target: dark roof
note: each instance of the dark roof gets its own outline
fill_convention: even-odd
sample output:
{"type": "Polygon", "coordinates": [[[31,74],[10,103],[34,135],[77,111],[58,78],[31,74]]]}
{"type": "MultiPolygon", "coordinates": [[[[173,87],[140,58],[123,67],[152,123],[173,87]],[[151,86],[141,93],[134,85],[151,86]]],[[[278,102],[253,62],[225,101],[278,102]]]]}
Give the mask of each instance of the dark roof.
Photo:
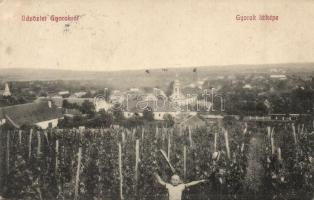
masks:
{"type": "Polygon", "coordinates": [[[73,98],[69,97],[70,98],[58,98],[52,97],[51,99],[57,107],[63,107],[63,101],[66,100],[70,103],[74,103],[80,106],[84,103],[84,101],[94,102],[94,99],[92,98],[75,98],[77,97],[73,98]]]}
{"type": "Polygon", "coordinates": [[[65,112],[64,113],[68,115],[82,115],[82,112],[80,110],[76,109],[65,109],[65,112]]]}
{"type": "Polygon", "coordinates": [[[176,112],[178,111],[177,106],[170,102],[166,100],[165,101],[161,100],[153,101],[142,101],[132,100],[128,100],[123,103],[124,109],[124,111],[138,113],[142,113],[145,109],[149,107],[152,108],[153,112],[176,112]]]}
{"type": "Polygon", "coordinates": [[[0,108],[0,118],[5,118],[14,126],[18,128],[22,126],[23,125],[31,125],[36,123],[50,120],[60,118],[64,115],[62,115],[62,110],[57,108],[54,104],[49,109],[48,102],[49,101],[41,101],[39,102],[30,103],[26,104],[23,104],[11,106],[0,108]]]}
{"type": "Polygon", "coordinates": [[[184,89],[183,87],[181,91],[183,95],[187,96],[188,95],[192,95],[190,96],[201,94],[203,92],[200,88],[194,87],[196,88],[192,87],[185,87],[184,89]]]}
{"type": "Polygon", "coordinates": [[[177,124],[187,126],[204,126],[206,123],[203,119],[196,115],[191,115],[193,116],[188,116],[182,119],[176,121],[177,124]]]}

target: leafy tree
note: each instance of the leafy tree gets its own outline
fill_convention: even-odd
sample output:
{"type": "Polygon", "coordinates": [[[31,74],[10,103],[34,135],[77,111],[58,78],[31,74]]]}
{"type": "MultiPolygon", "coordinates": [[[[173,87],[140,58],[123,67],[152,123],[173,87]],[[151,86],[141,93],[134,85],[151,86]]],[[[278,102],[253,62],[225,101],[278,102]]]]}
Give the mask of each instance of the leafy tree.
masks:
{"type": "Polygon", "coordinates": [[[266,105],[262,102],[258,102],[256,105],[256,114],[259,115],[266,115],[267,113],[267,109],[266,105]]]}
{"type": "Polygon", "coordinates": [[[117,122],[122,122],[120,121],[124,120],[124,116],[122,110],[119,106],[120,105],[115,104],[114,106],[110,111],[112,112],[114,121],[117,122]]]}
{"type": "Polygon", "coordinates": [[[173,118],[170,114],[166,114],[163,116],[164,122],[165,120],[166,127],[172,127],[173,126],[175,122],[173,118]]]}
{"type": "Polygon", "coordinates": [[[169,86],[166,91],[166,95],[169,97],[172,93],[173,89],[174,81],[172,81],[169,85],[169,86]]]}
{"type": "Polygon", "coordinates": [[[79,108],[78,104],[74,103],[67,102],[69,101],[67,100],[63,100],[63,108],[72,109],[78,109],[79,108]]]}
{"type": "Polygon", "coordinates": [[[81,110],[82,113],[85,114],[93,115],[95,112],[95,107],[93,103],[87,100],[85,100],[82,105],[80,110],[81,110]]]}
{"type": "Polygon", "coordinates": [[[72,122],[71,126],[74,127],[85,126],[86,120],[84,117],[80,116],[74,116],[72,122]]]}
{"type": "Polygon", "coordinates": [[[112,114],[107,112],[103,110],[102,110],[92,119],[91,119],[87,125],[87,126],[92,127],[99,127],[97,128],[102,127],[106,127],[106,128],[111,126],[113,122],[113,116],[112,114]]]}
{"type": "Polygon", "coordinates": [[[10,124],[6,122],[7,123],[4,123],[1,127],[2,130],[14,130],[14,127],[10,124]]]}
{"type": "Polygon", "coordinates": [[[124,121],[124,126],[127,127],[134,127],[143,125],[143,118],[140,117],[138,113],[135,113],[132,117],[124,121]]]}

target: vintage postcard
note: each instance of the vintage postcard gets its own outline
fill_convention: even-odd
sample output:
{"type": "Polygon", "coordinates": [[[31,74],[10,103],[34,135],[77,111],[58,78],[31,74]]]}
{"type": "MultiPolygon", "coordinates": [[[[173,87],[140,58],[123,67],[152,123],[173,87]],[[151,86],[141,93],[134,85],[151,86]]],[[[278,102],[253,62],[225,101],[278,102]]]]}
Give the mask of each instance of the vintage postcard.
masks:
{"type": "Polygon", "coordinates": [[[0,200],[314,200],[314,0],[236,0],[4,0],[0,0],[0,200]]]}

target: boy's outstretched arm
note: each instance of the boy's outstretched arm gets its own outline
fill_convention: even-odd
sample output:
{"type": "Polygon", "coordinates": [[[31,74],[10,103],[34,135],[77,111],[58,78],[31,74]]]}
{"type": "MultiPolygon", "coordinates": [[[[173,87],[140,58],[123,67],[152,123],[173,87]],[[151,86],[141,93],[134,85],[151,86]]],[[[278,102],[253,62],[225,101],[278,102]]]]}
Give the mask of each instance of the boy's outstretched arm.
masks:
{"type": "Polygon", "coordinates": [[[158,183],[163,186],[166,186],[166,182],[163,181],[160,176],[156,173],[154,173],[154,175],[158,183]]]}
{"type": "Polygon", "coordinates": [[[189,183],[185,184],[185,187],[189,187],[202,183],[207,182],[207,180],[200,180],[198,181],[193,181],[189,183]]]}

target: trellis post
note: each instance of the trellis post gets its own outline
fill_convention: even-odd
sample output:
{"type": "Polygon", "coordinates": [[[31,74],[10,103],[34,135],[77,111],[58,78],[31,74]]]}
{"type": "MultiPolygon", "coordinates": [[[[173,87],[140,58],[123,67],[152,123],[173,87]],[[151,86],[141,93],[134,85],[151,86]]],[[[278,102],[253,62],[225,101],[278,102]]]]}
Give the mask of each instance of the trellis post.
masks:
{"type": "Polygon", "coordinates": [[[270,135],[271,145],[271,150],[273,156],[275,152],[274,136],[274,131],[272,130],[270,135]]]}
{"type": "Polygon", "coordinates": [[[183,166],[184,170],[184,178],[186,178],[186,174],[187,168],[186,164],[187,160],[187,148],[185,144],[184,146],[183,152],[184,162],[184,168],[183,166]]]}
{"type": "Polygon", "coordinates": [[[224,133],[226,146],[227,156],[229,160],[230,158],[230,150],[229,146],[228,131],[226,130],[224,130],[224,133]]]}
{"type": "Polygon", "coordinates": [[[29,149],[28,156],[30,160],[31,158],[32,144],[32,137],[33,129],[30,129],[29,140],[29,149]]]}
{"type": "Polygon", "coordinates": [[[269,125],[267,128],[267,134],[269,140],[271,137],[271,127],[269,125]]]}
{"type": "Polygon", "coordinates": [[[281,148],[279,146],[277,150],[278,156],[278,160],[281,161],[282,161],[281,150],[281,148]]]}
{"type": "Polygon", "coordinates": [[[122,143],[125,143],[125,132],[123,131],[121,132],[122,136],[122,143]]]}
{"type": "Polygon", "coordinates": [[[218,134],[215,130],[214,137],[214,152],[218,151],[217,150],[217,134],[218,134]]]}
{"type": "Polygon", "coordinates": [[[78,156],[77,170],[76,172],[75,187],[75,193],[74,200],[77,200],[78,198],[79,190],[80,174],[81,159],[82,157],[82,147],[79,147],[78,156]]]}
{"type": "Polygon", "coordinates": [[[168,155],[167,156],[170,161],[171,149],[171,132],[169,132],[168,135],[168,153],[167,151],[168,155]]]}
{"type": "Polygon", "coordinates": [[[142,127],[142,134],[141,135],[142,143],[144,143],[144,139],[145,129],[146,128],[142,127]]]}
{"type": "Polygon", "coordinates": [[[10,170],[10,133],[8,130],[7,134],[6,147],[6,171],[7,175],[9,174],[10,170]]]}
{"type": "Polygon", "coordinates": [[[20,130],[18,131],[19,139],[19,145],[23,144],[22,143],[22,130],[20,130]]]}
{"type": "Polygon", "coordinates": [[[295,126],[292,122],[292,132],[294,140],[295,145],[297,145],[297,141],[296,132],[295,126]]]}
{"type": "MultiPolygon", "coordinates": [[[[2,165],[3,167],[3,153],[5,152],[1,151],[0,152],[0,192],[2,191],[1,187],[2,188],[3,172],[2,165]]],[[[3,146],[3,135],[2,135],[3,133],[1,129],[0,130],[0,146],[3,146]]]]}
{"type": "Polygon", "coordinates": [[[188,129],[189,133],[189,138],[190,146],[192,146],[192,136],[191,127],[189,125],[188,129]]]}
{"type": "Polygon", "coordinates": [[[37,146],[37,156],[39,157],[41,153],[41,138],[40,131],[37,131],[37,141],[38,139],[37,143],[38,141],[37,146]]]}
{"type": "Polygon", "coordinates": [[[123,197],[123,181],[122,166],[122,150],[121,143],[118,143],[119,153],[119,172],[120,188],[120,200],[121,200],[125,199],[123,197]]]}
{"type": "Polygon", "coordinates": [[[57,176],[58,172],[59,158],[59,140],[58,139],[56,140],[55,153],[56,151],[55,160],[56,158],[55,163],[55,173],[57,176]]]}
{"type": "Polygon", "coordinates": [[[135,187],[136,196],[138,197],[138,170],[139,158],[140,160],[139,155],[139,139],[136,140],[135,155],[135,184],[136,182],[135,187]]]}

